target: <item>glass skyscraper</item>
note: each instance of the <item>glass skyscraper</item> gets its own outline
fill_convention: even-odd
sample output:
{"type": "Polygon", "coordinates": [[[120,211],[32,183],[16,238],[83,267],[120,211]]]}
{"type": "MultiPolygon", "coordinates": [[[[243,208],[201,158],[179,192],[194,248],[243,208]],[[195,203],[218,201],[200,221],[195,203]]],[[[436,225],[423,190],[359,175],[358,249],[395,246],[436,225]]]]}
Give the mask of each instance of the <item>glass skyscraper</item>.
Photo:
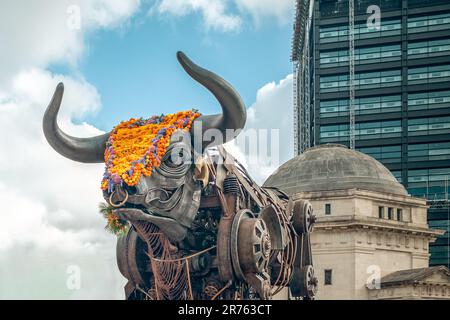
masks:
{"type": "MultiPolygon", "coordinates": [[[[368,154],[387,166],[398,180],[406,187],[411,195],[429,199],[428,221],[431,227],[448,231],[431,246],[431,265],[450,265],[449,223],[450,219],[449,199],[450,169],[450,0],[354,0],[355,16],[354,26],[355,96],[354,104],[355,116],[355,149],[368,154]],[[374,5],[380,8],[381,18],[379,27],[375,28],[366,22],[372,13],[368,8],[374,5]]],[[[332,143],[349,144],[349,9],[348,0],[298,0],[294,29],[292,57],[294,65],[294,96],[295,150],[299,154],[306,148],[317,144],[332,143]]]]}

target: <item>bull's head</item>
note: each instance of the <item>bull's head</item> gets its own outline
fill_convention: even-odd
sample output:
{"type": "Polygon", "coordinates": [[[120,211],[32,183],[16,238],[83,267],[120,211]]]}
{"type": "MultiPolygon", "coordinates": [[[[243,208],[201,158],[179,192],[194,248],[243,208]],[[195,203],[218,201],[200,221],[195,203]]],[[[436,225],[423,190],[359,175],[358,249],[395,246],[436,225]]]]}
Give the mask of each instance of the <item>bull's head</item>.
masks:
{"type": "MultiPolygon", "coordinates": [[[[144,220],[154,223],[170,238],[175,241],[180,241],[184,238],[194,219],[200,204],[200,198],[202,185],[196,176],[196,161],[186,161],[193,159],[207,147],[232,140],[245,125],[246,117],[246,108],[239,95],[230,84],[217,75],[196,65],[181,52],[177,52],[178,60],[188,74],[212,93],[220,103],[222,110],[221,114],[202,116],[198,117],[194,122],[189,133],[180,131],[173,135],[169,146],[160,166],[148,177],[142,177],[135,187],[129,187],[125,185],[121,188],[104,192],[104,198],[114,205],[120,204],[120,208],[116,209],[116,213],[129,220],[144,220]]],[[[71,136],[63,132],[57,124],[57,117],[63,95],[64,88],[61,82],[57,87],[52,99],[44,115],[43,126],[45,136],[50,145],[60,154],[75,161],[86,163],[97,163],[104,162],[104,152],[109,133],[89,138],[80,138],[71,136]]]]}

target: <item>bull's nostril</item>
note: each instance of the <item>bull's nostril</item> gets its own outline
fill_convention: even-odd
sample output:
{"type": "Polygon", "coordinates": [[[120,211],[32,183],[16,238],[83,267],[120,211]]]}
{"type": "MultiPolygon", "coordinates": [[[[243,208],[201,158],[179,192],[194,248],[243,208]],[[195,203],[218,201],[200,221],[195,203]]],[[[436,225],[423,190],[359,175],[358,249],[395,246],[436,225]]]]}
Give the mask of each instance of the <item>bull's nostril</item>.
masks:
{"type": "Polygon", "coordinates": [[[138,190],[135,186],[129,186],[125,184],[124,187],[125,190],[127,191],[129,195],[133,195],[137,194],[138,190]]]}

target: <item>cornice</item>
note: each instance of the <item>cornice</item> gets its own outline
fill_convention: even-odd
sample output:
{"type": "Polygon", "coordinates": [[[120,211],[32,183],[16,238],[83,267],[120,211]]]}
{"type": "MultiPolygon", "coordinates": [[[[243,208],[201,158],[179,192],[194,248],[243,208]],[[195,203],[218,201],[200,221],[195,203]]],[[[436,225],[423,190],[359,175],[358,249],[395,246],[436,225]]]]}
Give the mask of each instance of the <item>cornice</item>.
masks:
{"type": "Polygon", "coordinates": [[[340,216],[338,217],[320,217],[314,226],[314,230],[318,231],[321,230],[346,230],[350,229],[359,230],[363,229],[366,230],[373,230],[408,234],[424,236],[431,238],[444,234],[446,230],[432,229],[425,226],[421,226],[406,222],[390,221],[383,219],[369,217],[349,216],[340,216]]]}

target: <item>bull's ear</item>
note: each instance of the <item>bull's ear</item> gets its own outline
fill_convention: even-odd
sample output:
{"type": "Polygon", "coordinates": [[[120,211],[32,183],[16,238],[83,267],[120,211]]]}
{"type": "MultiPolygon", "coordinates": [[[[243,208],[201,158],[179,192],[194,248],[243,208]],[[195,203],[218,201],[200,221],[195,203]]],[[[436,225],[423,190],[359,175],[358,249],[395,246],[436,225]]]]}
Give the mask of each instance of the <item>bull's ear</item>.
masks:
{"type": "Polygon", "coordinates": [[[59,127],[57,122],[57,118],[63,97],[64,89],[63,83],[59,83],[55,91],[51,101],[46,110],[43,119],[43,132],[49,144],[60,154],[74,161],[89,163],[100,163],[104,161],[104,151],[106,143],[109,137],[109,133],[89,138],[83,138],[73,137],[63,132],[59,127]]]}
{"type": "Polygon", "coordinates": [[[204,148],[227,142],[235,138],[244,127],[246,122],[246,108],[238,92],[225,80],[216,74],[197,65],[188,58],[184,53],[178,51],[177,56],[178,60],[186,72],[194,79],[210,91],[216,98],[220,104],[222,109],[222,113],[213,115],[202,116],[196,119],[192,127],[191,132],[195,137],[194,141],[201,138],[203,150],[204,148]],[[207,142],[204,138],[207,134],[217,136],[211,132],[216,129],[221,135],[222,139],[211,139],[207,142]],[[201,123],[201,126],[195,125],[197,123],[201,123]],[[201,130],[195,129],[201,127],[201,130]]]}

